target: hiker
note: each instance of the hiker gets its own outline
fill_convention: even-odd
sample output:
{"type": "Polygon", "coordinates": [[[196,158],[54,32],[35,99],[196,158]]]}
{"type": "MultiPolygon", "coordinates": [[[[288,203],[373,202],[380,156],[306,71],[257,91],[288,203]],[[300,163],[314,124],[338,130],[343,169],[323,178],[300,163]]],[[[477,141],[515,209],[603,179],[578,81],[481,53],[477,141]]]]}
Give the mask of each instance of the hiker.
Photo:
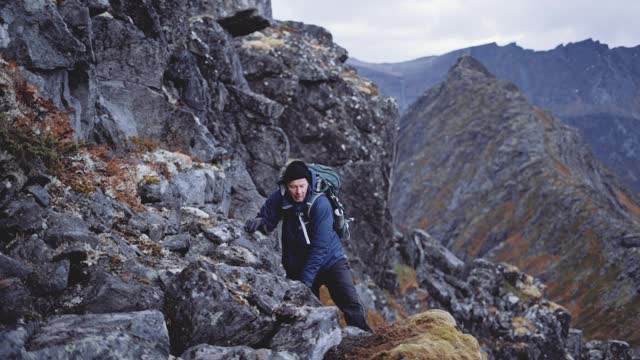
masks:
{"type": "Polygon", "coordinates": [[[319,290],[322,285],[326,285],[334,302],[343,312],[347,324],[371,332],[366,320],[365,310],[359,299],[353,283],[353,278],[339,238],[334,228],[333,208],[325,194],[318,195],[310,189],[315,189],[317,179],[315,171],[301,161],[293,161],[287,166],[283,175],[278,183],[279,189],[270,195],[256,217],[247,221],[246,230],[250,232],[260,231],[266,234],[272,232],[282,219],[282,262],[288,278],[301,281],[319,298],[319,290]],[[309,209],[308,204],[314,194],[314,200],[309,209]]]}

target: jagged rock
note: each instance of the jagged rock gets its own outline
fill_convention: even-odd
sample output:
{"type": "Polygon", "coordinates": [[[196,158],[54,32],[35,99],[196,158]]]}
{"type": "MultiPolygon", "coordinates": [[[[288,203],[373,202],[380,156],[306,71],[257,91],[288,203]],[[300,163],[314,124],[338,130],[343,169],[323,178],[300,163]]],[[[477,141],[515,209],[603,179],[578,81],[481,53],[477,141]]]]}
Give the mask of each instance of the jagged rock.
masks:
{"type": "Polygon", "coordinates": [[[446,248],[439,243],[434,239],[425,231],[416,228],[409,236],[403,238],[399,247],[406,263],[417,269],[421,268],[425,264],[436,267],[448,274],[458,274],[464,269],[464,263],[446,248]]]}
{"type": "MultiPolygon", "coordinates": [[[[352,227],[352,241],[344,245],[355,255],[352,262],[356,268],[366,266],[382,271],[386,258],[374,255],[388,247],[391,237],[387,203],[389,165],[393,151],[393,137],[396,114],[395,105],[386,99],[378,96],[374,86],[359,78],[344,65],[346,51],[332,42],[331,34],[321,27],[294,22],[276,22],[272,27],[236,40],[243,67],[252,90],[278,102],[286,107],[278,120],[279,125],[288,137],[291,157],[324,164],[336,167],[342,178],[341,200],[346,204],[350,216],[357,218],[352,227]],[[301,128],[301,119],[305,119],[301,128]]],[[[273,184],[277,178],[273,175],[269,183],[267,176],[258,181],[258,189],[265,195],[274,189],[273,184]]],[[[375,274],[375,279],[380,280],[382,274],[375,274]]]]}
{"type": "Polygon", "coordinates": [[[107,314],[71,315],[55,316],[49,319],[41,328],[37,329],[26,345],[27,357],[40,358],[94,358],[98,357],[117,358],[140,358],[145,357],[158,358],[169,358],[169,339],[165,322],[162,313],[154,310],[140,312],[107,314]]]}
{"type": "Polygon", "coordinates": [[[37,234],[33,234],[33,235],[17,243],[8,251],[8,255],[26,264],[43,264],[51,261],[53,257],[53,253],[49,247],[37,234]]]}
{"type": "Polygon", "coordinates": [[[292,324],[283,324],[271,340],[269,344],[270,348],[279,351],[284,351],[291,352],[305,358],[316,360],[323,359],[326,352],[331,348],[339,344],[342,338],[342,334],[338,322],[338,310],[334,307],[326,307],[322,308],[307,308],[303,318],[292,324]]]}
{"type": "Polygon", "coordinates": [[[158,288],[133,280],[126,282],[117,277],[105,272],[100,272],[91,279],[91,286],[88,288],[80,306],[83,312],[90,313],[105,313],[130,312],[148,310],[162,310],[164,303],[164,293],[158,288]]]}
{"type": "Polygon", "coordinates": [[[68,28],[58,13],[55,4],[51,2],[11,2],[3,5],[3,11],[1,15],[7,37],[0,45],[7,51],[10,57],[16,59],[22,64],[35,68],[45,70],[51,70],[57,68],[72,68],[78,56],[86,50],[84,45],[70,33],[68,28]],[[42,32],[41,29],[48,29],[42,32]]]}
{"type": "MultiPolygon", "coordinates": [[[[11,155],[4,150],[0,150],[0,170],[2,175],[0,175],[0,209],[4,209],[9,203],[15,199],[25,183],[27,182],[27,178],[22,169],[18,165],[14,156],[11,155]]],[[[8,112],[9,108],[15,109],[15,105],[7,104],[7,109],[3,110],[8,112]]],[[[0,101],[4,102],[3,96],[0,96],[0,101]]]]}
{"type": "Polygon", "coordinates": [[[0,320],[2,324],[9,324],[13,323],[19,319],[28,316],[34,316],[36,313],[34,308],[33,299],[31,292],[23,283],[19,278],[8,278],[0,280],[0,320]]]}
{"type": "Polygon", "coordinates": [[[236,180],[231,186],[231,200],[228,206],[228,213],[229,217],[241,220],[246,220],[254,217],[258,214],[260,207],[265,200],[259,193],[244,164],[238,160],[234,160],[225,171],[236,180]]]}
{"type": "Polygon", "coordinates": [[[172,179],[172,183],[176,188],[181,200],[180,203],[184,205],[204,205],[205,203],[220,202],[224,195],[224,179],[220,173],[217,174],[210,170],[192,170],[192,171],[180,173],[172,179]]]}
{"type": "Polygon", "coordinates": [[[188,251],[190,246],[191,234],[180,234],[178,235],[174,235],[165,237],[160,243],[163,247],[171,251],[184,252],[188,251]]]}
{"type": "Polygon", "coordinates": [[[245,299],[230,292],[217,274],[214,266],[202,261],[197,261],[189,266],[174,278],[166,293],[166,302],[165,311],[169,319],[169,330],[173,352],[181,353],[188,348],[195,345],[205,343],[224,346],[245,345],[251,346],[263,343],[267,340],[276,328],[277,324],[271,316],[262,313],[248,304],[245,299]]]}
{"type": "Polygon", "coordinates": [[[0,214],[0,238],[6,241],[8,236],[15,233],[30,234],[42,229],[43,225],[44,209],[31,197],[27,197],[16,200],[9,204],[0,214]]]}
{"type": "Polygon", "coordinates": [[[20,359],[26,357],[24,346],[35,330],[35,323],[29,323],[25,325],[7,326],[0,325],[0,358],[7,359],[20,359]]]}
{"type": "Polygon", "coordinates": [[[232,358],[236,358],[250,360],[294,360],[300,358],[295,354],[284,352],[275,352],[268,349],[256,349],[246,346],[225,347],[208,345],[209,344],[202,344],[193,347],[185,351],[180,357],[182,360],[223,360],[232,358]]]}
{"type": "Polygon", "coordinates": [[[284,302],[297,306],[318,306],[319,304],[308,288],[300,288],[298,283],[288,280],[282,278],[270,273],[257,272],[253,269],[246,267],[230,266],[225,264],[215,265],[216,274],[221,277],[228,289],[235,294],[240,295],[247,300],[250,305],[254,306],[265,314],[274,314],[280,305],[284,302]]]}
{"type": "Polygon", "coordinates": [[[29,278],[29,286],[35,293],[40,295],[45,294],[54,294],[66,289],[68,285],[71,263],[67,258],[53,263],[49,263],[39,264],[29,278]]]}
{"type": "Polygon", "coordinates": [[[107,84],[115,84],[119,82],[133,83],[161,90],[164,70],[169,62],[170,52],[166,45],[160,40],[148,37],[133,24],[104,16],[99,16],[92,19],[93,25],[92,31],[94,48],[96,59],[95,76],[107,84]]]}
{"type": "Polygon", "coordinates": [[[28,192],[33,195],[37,203],[43,207],[48,207],[51,200],[51,199],[46,189],[39,185],[32,185],[27,188],[28,192]]]}
{"type": "Polygon", "coordinates": [[[44,240],[47,244],[54,248],[58,247],[65,243],[69,243],[86,244],[90,246],[94,246],[97,244],[98,240],[97,236],[89,230],[89,226],[82,218],[66,213],[51,212],[47,219],[47,230],[45,231],[44,240]]]}
{"type": "Polygon", "coordinates": [[[133,215],[130,209],[110,197],[105,195],[101,188],[88,195],[76,193],[70,193],[66,195],[64,200],[66,203],[73,204],[82,218],[87,224],[90,230],[96,233],[109,232],[113,227],[115,222],[122,221],[128,221],[133,215]]]}
{"type": "Polygon", "coordinates": [[[26,280],[33,270],[21,262],[13,258],[0,253],[0,278],[10,278],[14,277],[18,278],[22,280],[26,280]]]}

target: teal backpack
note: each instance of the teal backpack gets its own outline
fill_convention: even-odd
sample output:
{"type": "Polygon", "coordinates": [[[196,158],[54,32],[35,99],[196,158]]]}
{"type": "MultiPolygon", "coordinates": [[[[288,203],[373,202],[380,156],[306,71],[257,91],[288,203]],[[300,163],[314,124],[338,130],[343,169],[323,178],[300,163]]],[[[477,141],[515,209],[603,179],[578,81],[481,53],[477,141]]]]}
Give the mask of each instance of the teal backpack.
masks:
{"type": "Polygon", "coordinates": [[[347,241],[350,239],[349,224],[353,219],[347,217],[344,206],[339,200],[338,195],[341,183],[340,178],[336,171],[332,168],[328,166],[317,164],[307,164],[308,168],[313,169],[316,174],[316,187],[312,189],[313,193],[307,205],[307,215],[309,218],[311,209],[315,201],[321,194],[325,194],[332,206],[334,219],[334,230],[340,238],[347,241]]]}

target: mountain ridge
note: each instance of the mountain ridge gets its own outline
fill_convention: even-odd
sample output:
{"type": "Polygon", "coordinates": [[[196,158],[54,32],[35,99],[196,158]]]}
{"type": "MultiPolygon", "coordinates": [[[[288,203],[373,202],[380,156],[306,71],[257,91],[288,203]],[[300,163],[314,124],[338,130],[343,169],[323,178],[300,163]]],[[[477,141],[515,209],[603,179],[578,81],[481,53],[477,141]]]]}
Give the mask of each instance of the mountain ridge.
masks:
{"type": "Polygon", "coordinates": [[[475,59],[465,55],[450,70],[446,81],[432,88],[416,101],[401,119],[397,159],[392,191],[392,210],[396,224],[424,229],[463,259],[482,257],[511,263],[549,283],[549,292],[553,300],[566,305],[589,335],[602,330],[599,324],[608,324],[614,330],[608,334],[627,338],[635,344],[640,340],[629,331],[640,319],[627,315],[610,316],[616,302],[624,303],[623,309],[632,309],[638,300],[637,292],[640,286],[636,262],[640,261],[635,246],[627,247],[619,242],[623,236],[640,232],[640,219],[636,210],[639,199],[627,190],[589,153],[576,130],[560,123],[550,115],[532,106],[514,84],[494,77],[475,59]],[[576,278],[583,279],[570,291],[565,293],[565,286],[576,278]],[[606,308],[610,310],[604,318],[595,315],[606,308]],[[615,302],[609,293],[622,296],[615,302]]]}
{"type": "Polygon", "coordinates": [[[396,98],[401,111],[406,111],[412,102],[427,89],[443,80],[449,68],[459,56],[466,54],[476,57],[493,73],[499,78],[512,81],[526,94],[535,106],[550,111],[564,122],[580,129],[596,156],[636,191],[640,192],[640,170],[634,164],[640,161],[640,138],[635,125],[640,119],[640,65],[640,46],[611,48],[607,45],[590,39],[560,46],[546,51],[526,50],[515,44],[500,46],[494,43],[457,50],[443,55],[423,58],[401,63],[379,65],[356,62],[352,63],[360,73],[378,85],[382,93],[396,98]],[[393,75],[387,74],[385,69],[393,69],[393,75]]]}

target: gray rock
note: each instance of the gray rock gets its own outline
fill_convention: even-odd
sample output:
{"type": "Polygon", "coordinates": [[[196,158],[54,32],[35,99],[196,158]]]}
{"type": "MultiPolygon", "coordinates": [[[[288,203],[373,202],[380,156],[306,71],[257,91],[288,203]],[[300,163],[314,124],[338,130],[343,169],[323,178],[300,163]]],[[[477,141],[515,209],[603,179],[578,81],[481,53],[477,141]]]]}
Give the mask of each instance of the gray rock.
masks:
{"type": "Polygon", "coordinates": [[[627,360],[631,360],[632,357],[631,352],[631,348],[627,342],[614,340],[608,340],[606,346],[606,359],[614,359],[627,360]]]}
{"type": "Polygon", "coordinates": [[[27,191],[33,195],[35,199],[41,206],[45,207],[49,206],[49,204],[51,200],[51,198],[46,189],[39,185],[28,186],[27,191]]]}
{"type": "Polygon", "coordinates": [[[43,216],[44,212],[41,206],[37,204],[35,200],[31,197],[22,198],[9,204],[0,214],[0,231],[3,235],[2,238],[6,240],[6,237],[17,232],[30,234],[38,231],[43,228],[43,216]]]}
{"type": "Polygon", "coordinates": [[[32,317],[36,315],[33,298],[30,291],[19,278],[7,278],[0,280],[0,320],[2,324],[9,324],[13,323],[19,319],[26,317],[32,317]]]}
{"type": "Polygon", "coordinates": [[[180,234],[178,235],[174,235],[165,237],[160,243],[163,247],[171,251],[182,252],[187,252],[190,246],[191,234],[180,234]]]}
{"type": "Polygon", "coordinates": [[[50,212],[50,213],[47,219],[47,229],[44,235],[44,241],[53,248],[56,248],[66,243],[77,244],[86,244],[90,246],[95,246],[98,242],[97,236],[88,229],[89,225],[81,218],[67,213],[50,212]]]}
{"type": "Polygon", "coordinates": [[[144,358],[165,359],[169,357],[169,338],[164,318],[161,312],[153,310],[139,312],[106,314],[72,315],[52,316],[29,340],[26,346],[28,358],[144,358]]]}
{"type": "Polygon", "coordinates": [[[26,280],[33,271],[30,267],[17,260],[13,258],[0,253],[0,278],[10,278],[14,277],[18,278],[22,280],[26,280]]]}
{"type": "Polygon", "coordinates": [[[166,45],[159,40],[154,38],[146,37],[144,33],[132,24],[117,19],[101,16],[93,18],[93,43],[96,59],[96,78],[110,83],[117,82],[129,82],[144,86],[148,86],[161,90],[163,73],[169,63],[170,53],[166,45]]]}
{"type": "Polygon", "coordinates": [[[128,282],[123,281],[119,278],[108,273],[100,272],[91,278],[91,285],[87,290],[80,307],[84,312],[93,313],[105,313],[128,312],[147,310],[159,310],[163,309],[164,301],[164,294],[159,288],[139,282],[133,279],[128,282]]]}
{"type": "Polygon", "coordinates": [[[16,59],[20,63],[37,69],[50,70],[57,68],[71,68],[75,63],[77,57],[87,50],[82,42],[73,36],[57,10],[56,5],[52,2],[21,1],[5,4],[0,15],[5,26],[7,38],[11,40],[3,44],[10,57],[16,59]],[[48,31],[39,31],[45,27],[48,31]]]}
{"type": "Polygon", "coordinates": [[[246,299],[230,291],[218,275],[214,266],[202,261],[197,261],[189,266],[176,276],[166,292],[166,301],[165,312],[168,316],[172,348],[174,352],[181,353],[191,346],[204,343],[223,346],[246,345],[250,346],[260,344],[267,340],[276,328],[277,324],[273,318],[262,313],[248,303],[246,299]]]}
{"type": "Polygon", "coordinates": [[[8,253],[8,255],[26,264],[43,264],[51,261],[53,257],[53,252],[42,239],[36,234],[35,234],[22,241],[17,242],[13,248],[8,253]]]}
{"type": "Polygon", "coordinates": [[[202,234],[198,234],[197,236],[191,238],[189,248],[184,257],[189,261],[194,261],[198,260],[202,256],[209,256],[215,252],[216,245],[209,240],[202,234]]]}
{"type": "Polygon", "coordinates": [[[29,285],[33,292],[39,295],[55,294],[64,290],[68,285],[70,270],[70,262],[67,258],[53,263],[49,263],[39,264],[35,269],[29,279],[29,285]]]}
{"type": "Polygon", "coordinates": [[[233,160],[225,171],[228,174],[236,180],[230,185],[230,202],[228,205],[228,213],[229,217],[241,220],[246,220],[254,217],[258,214],[260,207],[264,202],[264,198],[259,193],[251,177],[246,168],[245,164],[239,160],[233,160]]]}
{"type": "Polygon", "coordinates": [[[21,359],[26,358],[26,351],[24,347],[29,338],[33,333],[36,327],[35,323],[29,323],[25,325],[7,326],[0,326],[0,358],[7,359],[21,359]]]}
{"type": "Polygon", "coordinates": [[[327,351],[331,348],[339,344],[342,339],[342,335],[338,320],[338,309],[334,307],[324,307],[320,308],[306,308],[307,313],[299,320],[291,324],[283,324],[270,341],[270,348],[276,351],[285,351],[297,354],[303,358],[318,360],[322,359],[327,351]]]}
{"type": "Polygon", "coordinates": [[[179,357],[184,360],[221,360],[232,359],[255,360],[291,360],[300,359],[297,355],[285,352],[275,352],[268,349],[256,349],[246,346],[225,347],[208,345],[209,344],[203,344],[192,347],[186,351],[179,357]]]}
{"type": "Polygon", "coordinates": [[[581,355],[583,354],[584,350],[584,346],[585,344],[582,331],[577,329],[571,329],[570,328],[565,347],[568,353],[575,359],[581,359],[581,355]]]}
{"type": "Polygon", "coordinates": [[[223,197],[222,194],[216,194],[216,190],[220,191],[221,189],[218,183],[225,181],[220,175],[210,170],[204,170],[199,169],[186,172],[182,172],[176,175],[172,180],[173,185],[175,186],[181,199],[180,203],[184,206],[202,205],[213,202],[215,199],[219,200],[223,197]]]}
{"type": "MultiPolygon", "coordinates": [[[[0,150],[0,209],[4,209],[9,203],[16,199],[17,195],[21,190],[28,179],[20,167],[14,156],[13,156],[4,150],[0,150]]],[[[7,95],[8,91],[5,91],[5,96],[0,95],[0,111],[10,111],[10,109],[15,109],[15,99],[7,99],[7,95]]],[[[3,80],[0,76],[0,84],[4,84],[3,80]]]]}

